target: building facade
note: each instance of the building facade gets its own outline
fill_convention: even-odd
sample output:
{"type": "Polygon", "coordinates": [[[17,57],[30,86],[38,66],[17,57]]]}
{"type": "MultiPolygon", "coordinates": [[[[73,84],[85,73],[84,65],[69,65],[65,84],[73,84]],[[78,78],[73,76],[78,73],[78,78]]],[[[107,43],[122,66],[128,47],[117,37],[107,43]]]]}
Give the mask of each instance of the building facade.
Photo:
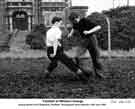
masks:
{"type": "Polygon", "coordinates": [[[33,1],[31,0],[6,0],[6,13],[7,11],[6,18],[6,24],[8,25],[8,29],[12,32],[15,29],[24,30],[28,30],[30,31],[32,26],[32,22],[33,10],[33,1]]]}
{"type": "Polygon", "coordinates": [[[64,9],[67,7],[69,7],[69,4],[66,2],[69,0],[45,0],[43,1],[42,2],[40,6],[41,14],[39,15],[42,15],[40,20],[41,22],[39,23],[42,23],[46,25],[47,26],[51,25],[51,19],[55,16],[65,17],[64,16],[65,12],[64,14],[64,9]]]}
{"type": "Polygon", "coordinates": [[[71,0],[2,0],[5,2],[3,2],[5,7],[4,8],[6,9],[4,17],[5,21],[4,21],[6,24],[8,28],[8,30],[12,32],[15,29],[17,29],[25,31],[31,31],[33,25],[38,24],[46,24],[44,25],[49,26],[51,25],[51,21],[52,17],[57,16],[63,17],[66,21],[66,14],[67,14],[65,10],[68,8],[68,10],[74,10],[79,9],[87,11],[86,6],[84,9],[76,7],[72,8],[74,7],[71,6],[72,4],[71,0]]]}
{"type": "Polygon", "coordinates": [[[6,13],[5,10],[5,0],[0,0],[0,32],[2,32],[4,28],[3,28],[5,21],[4,17],[6,13]]]}

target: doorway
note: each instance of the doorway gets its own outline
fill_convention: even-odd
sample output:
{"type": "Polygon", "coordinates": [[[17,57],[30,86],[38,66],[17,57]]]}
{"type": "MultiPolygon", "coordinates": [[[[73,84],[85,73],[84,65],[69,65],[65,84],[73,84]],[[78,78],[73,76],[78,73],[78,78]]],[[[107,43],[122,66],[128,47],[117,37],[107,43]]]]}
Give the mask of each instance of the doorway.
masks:
{"type": "Polygon", "coordinates": [[[24,11],[15,11],[13,14],[12,19],[13,17],[13,29],[17,29],[21,30],[25,31],[23,30],[28,30],[28,16],[26,12],[24,11]]]}

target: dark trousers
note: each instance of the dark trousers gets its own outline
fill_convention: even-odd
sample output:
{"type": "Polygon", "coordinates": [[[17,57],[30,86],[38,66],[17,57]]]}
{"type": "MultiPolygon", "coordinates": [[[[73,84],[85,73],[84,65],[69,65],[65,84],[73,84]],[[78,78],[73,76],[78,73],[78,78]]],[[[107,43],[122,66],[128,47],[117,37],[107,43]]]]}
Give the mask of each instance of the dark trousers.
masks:
{"type": "Polygon", "coordinates": [[[51,56],[50,58],[50,54],[54,53],[53,52],[53,47],[48,47],[47,50],[47,54],[48,58],[52,61],[51,62],[48,67],[47,69],[50,73],[51,72],[57,67],[58,63],[58,61],[59,61],[66,65],[71,71],[76,72],[77,72],[78,68],[78,65],[74,63],[72,59],[65,55],[62,47],[58,47],[57,50],[56,56],[52,58],[51,56]]]}
{"type": "MultiPolygon", "coordinates": [[[[99,60],[99,52],[97,39],[95,35],[90,36],[92,35],[88,36],[87,35],[87,39],[84,35],[84,37],[82,37],[83,42],[82,40],[81,46],[87,49],[89,52],[91,56],[93,65],[94,67],[94,69],[102,70],[102,65],[99,60]]],[[[79,60],[80,59],[76,58],[75,59],[77,63],[78,64],[79,64],[79,60]]]]}

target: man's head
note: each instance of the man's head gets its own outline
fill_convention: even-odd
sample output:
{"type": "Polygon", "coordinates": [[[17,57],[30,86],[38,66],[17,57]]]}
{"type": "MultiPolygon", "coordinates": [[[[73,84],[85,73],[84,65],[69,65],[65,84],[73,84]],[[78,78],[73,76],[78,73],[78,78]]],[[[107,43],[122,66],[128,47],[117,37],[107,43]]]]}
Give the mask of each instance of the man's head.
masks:
{"type": "Polygon", "coordinates": [[[78,13],[72,12],[69,17],[69,20],[72,22],[76,21],[79,22],[80,21],[80,17],[78,13]]]}
{"type": "Polygon", "coordinates": [[[56,16],[54,17],[53,17],[52,21],[51,21],[53,25],[56,25],[60,27],[62,24],[63,23],[62,18],[56,16]]]}

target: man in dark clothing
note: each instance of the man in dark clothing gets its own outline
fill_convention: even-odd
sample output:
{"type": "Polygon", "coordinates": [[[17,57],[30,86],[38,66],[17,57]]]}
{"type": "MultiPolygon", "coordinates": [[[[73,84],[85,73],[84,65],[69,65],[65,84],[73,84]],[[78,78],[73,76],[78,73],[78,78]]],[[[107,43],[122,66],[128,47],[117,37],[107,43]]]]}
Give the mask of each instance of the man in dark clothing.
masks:
{"type": "MultiPolygon", "coordinates": [[[[100,78],[104,78],[104,76],[101,72],[100,74],[99,71],[102,71],[102,65],[99,61],[99,52],[98,47],[97,40],[94,34],[94,32],[95,32],[101,29],[101,26],[99,25],[97,25],[93,23],[88,19],[86,18],[80,18],[80,16],[76,13],[71,13],[69,17],[69,19],[71,22],[73,26],[73,28],[70,33],[69,36],[69,37],[72,36],[73,32],[74,34],[74,30],[77,30],[79,33],[83,42],[81,45],[83,47],[87,49],[91,55],[92,60],[94,68],[95,74],[95,76],[100,78]]],[[[76,59],[78,64],[79,59],[77,58],[76,59]]]]}

